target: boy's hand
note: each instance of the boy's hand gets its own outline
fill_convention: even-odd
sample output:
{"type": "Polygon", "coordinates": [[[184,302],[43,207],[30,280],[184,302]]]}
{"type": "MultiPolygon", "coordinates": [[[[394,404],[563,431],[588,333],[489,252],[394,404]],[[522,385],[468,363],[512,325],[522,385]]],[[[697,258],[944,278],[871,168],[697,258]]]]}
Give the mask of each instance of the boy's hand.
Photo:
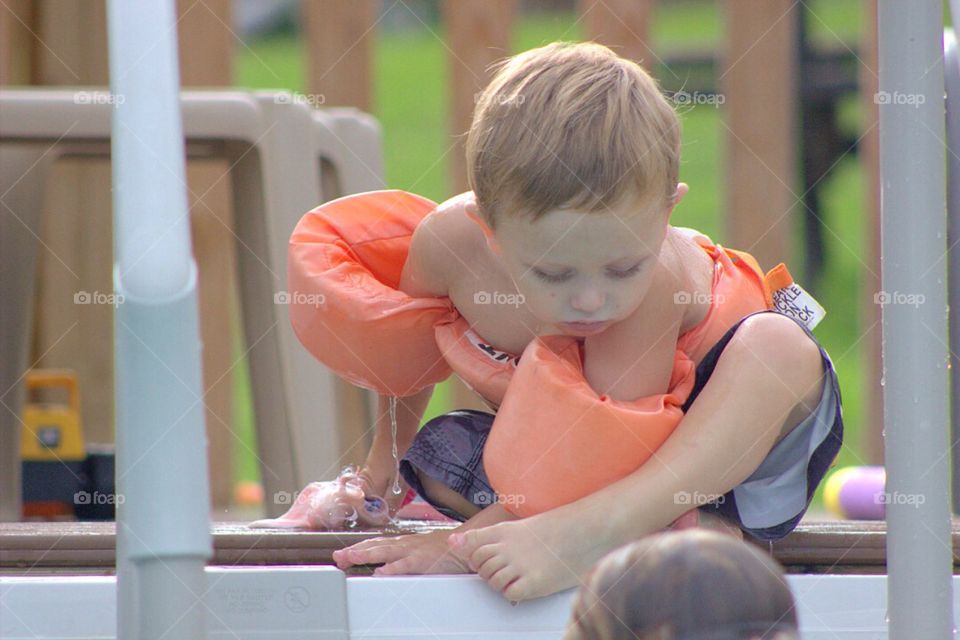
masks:
{"type": "Polygon", "coordinates": [[[323,530],[336,530],[359,525],[368,526],[381,526],[387,524],[390,518],[386,503],[378,497],[366,495],[356,474],[343,474],[334,481],[310,483],[298,494],[293,504],[287,512],[278,518],[255,521],[248,526],[252,528],[303,528],[323,530]]]}
{"type": "Polygon", "coordinates": [[[364,494],[369,497],[381,497],[385,502],[390,516],[395,517],[400,509],[409,487],[402,477],[398,479],[401,490],[400,495],[392,492],[394,476],[390,475],[386,480],[378,479],[378,475],[367,466],[358,472],[357,477],[364,494]]]}
{"type": "Polygon", "coordinates": [[[472,573],[465,561],[449,550],[447,539],[453,531],[447,530],[437,530],[432,532],[392,537],[379,537],[363,541],[344,549],[334,551],[333,558],[339,569],[362,564],[384,564],[373,572],[377,576],[407,574],[449,574],[472,573]]]}

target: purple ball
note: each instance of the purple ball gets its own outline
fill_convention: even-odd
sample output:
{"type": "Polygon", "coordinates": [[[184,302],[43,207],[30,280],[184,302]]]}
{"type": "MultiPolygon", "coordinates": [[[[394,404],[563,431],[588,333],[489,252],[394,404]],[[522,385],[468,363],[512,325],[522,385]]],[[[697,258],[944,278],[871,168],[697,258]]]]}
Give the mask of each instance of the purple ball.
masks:
{"type": "Polygon", "coordinates": [[[850,519],[875,520],[883,520],[885,516],[885,468],[881,466],[858,467],[845,478],[839,492],[838,501],[846,517],[850,519]]]}

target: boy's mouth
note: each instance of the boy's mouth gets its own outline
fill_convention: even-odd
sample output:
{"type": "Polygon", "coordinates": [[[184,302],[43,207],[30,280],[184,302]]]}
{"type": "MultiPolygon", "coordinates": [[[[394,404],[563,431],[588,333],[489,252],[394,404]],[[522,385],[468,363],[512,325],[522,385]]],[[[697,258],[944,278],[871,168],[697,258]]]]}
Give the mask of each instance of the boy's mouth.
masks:
{"type": "Polygon", "coordinates": [[[566,322],[562,323],[562,326],[569,331],[585,335],[598,333],[604,330],[610,325],[610,321],[599,321],[595,322],[566,322]]]}

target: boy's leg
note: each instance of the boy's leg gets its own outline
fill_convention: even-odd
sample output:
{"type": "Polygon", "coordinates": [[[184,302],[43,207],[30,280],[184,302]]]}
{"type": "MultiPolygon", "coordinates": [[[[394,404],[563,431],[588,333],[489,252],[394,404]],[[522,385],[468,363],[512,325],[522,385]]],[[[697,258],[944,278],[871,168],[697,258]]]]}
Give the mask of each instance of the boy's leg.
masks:
{"type": "Polygon", "coordinates": [[[406,482],[424,499],[444,515],[463,522],[495,502],[495,493],[490,486],[482,464],[483,449],[495,415],[475,410],[458,410],[434,418],[421,428],[400,462],[400,472],[406,482]]]}
{"type": "Polygon", "coordinates": [[[441,482],[424,473],[416,471],[418,477],[425,492],[422,497],[434,506],[441,505],[455,511],[468,519],[480,512],[481,508],[468,501],[458,493],[441,482]]]}
{"type": "MultiPolygon", "coordinates": [[[[756,471],[739,485],[714,502],[700,507],[701,515],[709,514],[722,517],[754,537],[766,540],[777,540],[792,531],[804,514],[816,489],[840,448],[843,434],[840,394],[835,371],[828,355],[808,329],[797,323],[817,346],[822,357],[823,375],[819,386],[805,391],[802,399],[784,421],[774,445],[756,471]]],[[[697,382],[685,409],[691,405],[709,378],[729,341],[746,317],[730,329],[725,337],[718,342],[704,358],[697,370],[697,382]]]]}

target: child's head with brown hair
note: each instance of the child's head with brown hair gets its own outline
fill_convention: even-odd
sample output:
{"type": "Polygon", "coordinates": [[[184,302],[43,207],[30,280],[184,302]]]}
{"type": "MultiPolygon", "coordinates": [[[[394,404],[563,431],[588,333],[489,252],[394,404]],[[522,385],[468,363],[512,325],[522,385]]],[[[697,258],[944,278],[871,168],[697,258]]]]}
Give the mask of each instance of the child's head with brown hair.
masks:
{"type": "Polygon", "coordinates": [[[703,529],[655,534],[611,552],[596,565],[577,595],[564,640],[795,640],[798,636],[794,601],[780,565],[758,548],[723,534],[703,529]]]}
{"type": "Polygon", "coordinates": [[[658,89],[656,82],[636,63],[620,57],[601,44],[559,42],[521,53],[500,63],[495,76],[478,98],[466,144],[468,178],[484,220],[493,228],[502,216],[528,216],[534,220],[554,209],[564,207],[592,212],[603,211],[629,196],[669,204],[677,187],[681,128],[674,110],[658,89]]]}
{"type": "Polygon", "coordinates": [[[595,43],[555,43],[514,56],[500,64],[492,81],[479,96],[466,145],[468,178],[477,202],[466,209],[484,228],[491,248],[502,255],[503,262],[533,314],[542,321],[558,325],[587,322],[605,326],[626,318],[638,307],[651,282],[672,209],[687,188],[678,184],[680,129],[678,117],[653,80],[638,64],[615,55],[610,49],[595,43]]]}

